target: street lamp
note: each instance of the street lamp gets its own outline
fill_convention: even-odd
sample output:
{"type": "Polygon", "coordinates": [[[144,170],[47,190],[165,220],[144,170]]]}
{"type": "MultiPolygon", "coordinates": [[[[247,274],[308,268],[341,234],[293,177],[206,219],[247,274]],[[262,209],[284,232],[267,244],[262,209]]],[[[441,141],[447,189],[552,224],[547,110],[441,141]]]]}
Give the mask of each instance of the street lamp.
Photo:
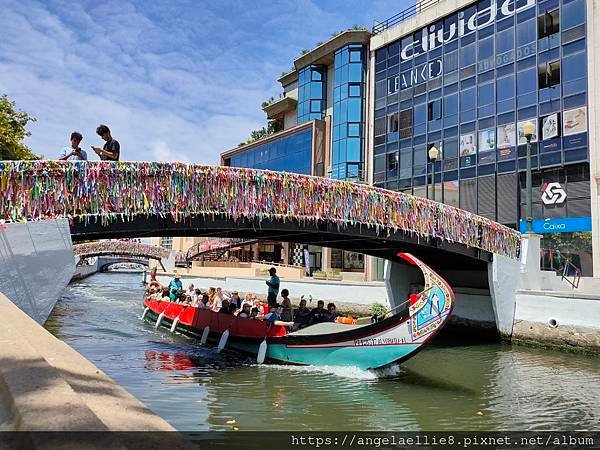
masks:
{"type": "Polygon", "coordinates": [[[535,126],[532,122],[528,121],[523,125],[523,133],[527,141],[526,164],[526,234],[533,234],[532,227],[532,180],[531,157],[531,139],[535,132],[535,126]]]}
{"type": "Polygon", "coordinates": [[[434,145],[429,148],[428,153],[429,159],[431,162],[432,171],[431,169],[432,178],[432,200],[435,201],[435,177],[434,173],[435,169],[435,162],[438,158],[440,153],[438,149],[434,145]]]}

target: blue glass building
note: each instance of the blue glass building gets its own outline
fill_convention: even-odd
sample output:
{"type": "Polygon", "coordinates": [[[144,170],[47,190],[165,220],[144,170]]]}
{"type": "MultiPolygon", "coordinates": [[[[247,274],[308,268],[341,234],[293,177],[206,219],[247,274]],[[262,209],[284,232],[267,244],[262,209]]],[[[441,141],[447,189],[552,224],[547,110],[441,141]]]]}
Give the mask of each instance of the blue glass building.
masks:
{"type": "Polygon", "coordinates": [[[435,179],[437,199],[516,227],[523,215],[519,207],[524,197],[520,191],[524,180],[526,141],[522,131],[524,123],[529,120],[536,125],[533,147],[534,186],[539,190],[545,183],[558,182],[568,191],[567,200],[562,204],[545,205],[539,195],[535,198],[534,213],[535,218],[590,215],[588,154],[587,141],[587,78],[585,0],[499,1],[482,0],[375,50],[374,158],[373,182],[378,186],[429,196],[425,186],[435,179]],[[441,150],[441,157],[433,165],[428,163],[427,150],[434,145],[441,150]]]}

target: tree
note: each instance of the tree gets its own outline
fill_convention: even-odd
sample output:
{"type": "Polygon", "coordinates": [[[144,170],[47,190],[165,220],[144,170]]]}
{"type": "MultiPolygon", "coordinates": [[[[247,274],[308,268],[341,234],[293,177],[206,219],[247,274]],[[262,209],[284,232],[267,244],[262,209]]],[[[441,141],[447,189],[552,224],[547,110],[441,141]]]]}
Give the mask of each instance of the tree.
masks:
{"type": "Polygon", "coordinates": [[[17,111],[15,103],[10,101],[6,95],[0,96],[0,160],[23,160],[38,159],[38,156],[33,153],[22,141],[31,134],[26,128],[28,122],[36,122],[35,118],[22,111],[17,111]]]}

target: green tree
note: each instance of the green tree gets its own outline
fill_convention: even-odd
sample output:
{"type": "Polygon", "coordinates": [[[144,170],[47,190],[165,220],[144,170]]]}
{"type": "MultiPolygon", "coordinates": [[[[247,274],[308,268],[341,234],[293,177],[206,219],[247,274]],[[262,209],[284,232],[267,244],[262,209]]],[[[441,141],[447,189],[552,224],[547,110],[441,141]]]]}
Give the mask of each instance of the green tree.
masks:
{"type": "Polygon", "coordinates": [[[16,110],[16,104],[10,101],[6,95],[0,96],[0,160],[23,160],[38,159],[38,156],[33,153],[22,141],[31,134],[26,128],[28,123],[36,121],[36,119],[25,112],[16,110]]]}

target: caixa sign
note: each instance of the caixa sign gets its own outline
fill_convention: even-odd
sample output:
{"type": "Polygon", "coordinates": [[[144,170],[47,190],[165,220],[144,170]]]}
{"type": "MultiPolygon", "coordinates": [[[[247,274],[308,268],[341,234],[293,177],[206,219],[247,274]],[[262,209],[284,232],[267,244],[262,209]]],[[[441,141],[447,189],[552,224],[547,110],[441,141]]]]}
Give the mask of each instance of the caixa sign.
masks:
{"type": "Polygon", "coordinates": [[[401,61],[407,61],[423,53],[425,53],[462,36],[466,35],[493,23],[498,19],[511,16],[535,5],[535,0],[506,0],[502,1],[492,0],[490,6],[474,13],[467,17],[464,11],[459,12],[456,21],[450,24],[446,33],[443,28],[437,29],[435,25],[423,28],[420,33],[421,37],[405,45],[401,50],[400,55],[401,61]]]}
{"type": "MultiPolygon", "coordinates": [[[[592,230],[592,224],[591,217],[570,217],[568,218],[538,219],[532,220],[532,228],[534,233],[542,234],[572,232],[586,232],[592,230]]],[[[526,230],[526,220],[520,220],[520,230],[523,234],[526,230]]]]}
{"type": "Polygon", "coordinates": [[[552,205],[559,205],[564,203],[567,197],[566,192],[558,182],[550,182],[543,185],[541,189],[541,199],[544,204],[549,206],[552,205]]]}

